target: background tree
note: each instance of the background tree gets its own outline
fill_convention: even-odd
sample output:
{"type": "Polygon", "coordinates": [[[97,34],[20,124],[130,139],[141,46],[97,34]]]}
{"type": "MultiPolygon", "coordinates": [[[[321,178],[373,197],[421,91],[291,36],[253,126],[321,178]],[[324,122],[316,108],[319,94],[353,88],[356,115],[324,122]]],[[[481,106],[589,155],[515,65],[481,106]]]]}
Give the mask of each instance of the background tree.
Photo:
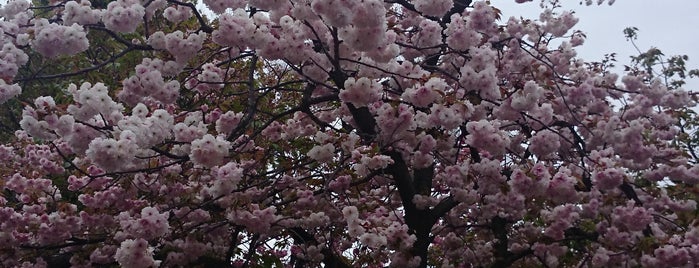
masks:
{"type": "Polygon", "coordinates": [[[244,267],[255,266],[330,267],[525,266],[690,266],[699,262],[696,196],[699,171],[693,152],[692,94],[682,89],[685,58],[670,58],[660,77],[653,72],[661,54],[650,52],[640,55],[622,76],[607,71],[609,62],[588,63],[576,57],[575,48],[584,42],[584,35],[572,30],[578,19],[552,4],[537,20],[501,18],[499,11],[486,2],[454,1],[346,1],[204,0],[215,15],[211,21],[197,10],[193,2],[120,0],[98,5],[71,1],[48,2],[40,6],[18,0],[1,7],[0,101],[25,106],[15,122],[23,129],[1,147],[0,254],[3,266],[164,266],[244,267]]]}

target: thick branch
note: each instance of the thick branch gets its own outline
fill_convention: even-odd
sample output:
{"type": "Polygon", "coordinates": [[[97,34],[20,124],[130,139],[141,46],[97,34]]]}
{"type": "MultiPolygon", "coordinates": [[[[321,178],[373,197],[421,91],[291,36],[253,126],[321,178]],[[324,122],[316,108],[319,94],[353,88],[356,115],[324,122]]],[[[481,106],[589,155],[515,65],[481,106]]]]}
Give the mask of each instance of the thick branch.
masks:
{"type": "MultiPolygon", "coordinates": [[[[331,249],[327,247],[323,247],[321,251],[324,257],[323,260],[324,267],[333,268],[350,268],[351,266],[340,256],[334,253],[331,249]]],[[[290,233],[293,239],[295,244],[304,244],[317,245],[318,243],[316,239],[309,233],[301,228],[296,227],[290,229],[290,233]]],[[[298,260],[296,267],[305,267],[306,262],[303,260],[298,260]]]]}
{"type": "Polygon", "coordinates": [[[507,228],[507,222],[505,219],[498,216],[496,216],[491,220],[490,227],[492,232],[496,240],[493,246],[493,253],[495,260],[491,267],[509,267],[512,263],[512,253],[508,249],[508,241],[509,243],[507,228]]]}
{"type": "Polygon", "coordinates": [[[452,198],[454,197],[449,196],[438,203],[432,210],[432,214],[434,219],[437,219],[442,217],[448,213],[452,208],[456,207],[459,203],[452,198]]]}
{"type": "Polygon", "coordinates": [[[173,3],[180,5],[189,7],[192,11],[200,25],[200,30],[204,32],[209,34],[213,32],[213,28],[207,24],[203,17],[201,15],[198,11],[194,3],[193,2],[187,3],[182,2],[180,1],[172,0],[168,0],[168,2],[173,3]]]}
{"type": "Polygon", "coordinates": [[[393,150],[385,150],[383,154],[390,156],[394,163],[391,164],[384,170],[393,177],[405,210],[405,214],[404,219],[409,228],[410,232],[415,235],[417,239],[414,243],[411,249],[411,255],[421,257],[421,262],[419,267],[427,267],[427,261],[428,249],[433,239],[430,237],[431,229],[436,220],[431,210],[418,209],[413,200],[416,190],[407,165],[399,151],[393,150]]]}
{"type": "Polygon", "coordinates": [[[257,64],[258,60],[258,56],[253,54],[251,59],[247,81],[248,89],[248,98],[246,110],[245,115],[241,120],[237,127],[228,135],[227,140],[231,141],[235,139],[235,137],[241,134],[247,126],[252,120],[255,114],[257,102],[257,98],[255,82],[255,71],[257,64]]]}
{"type": "Polygon", "coordinates": [[[434,176],[434,171],[435,165],[433,164],[427,167],[414,170],[414,186],[416,193],[423,195],[431,195],[432,183],[434,176]]]}

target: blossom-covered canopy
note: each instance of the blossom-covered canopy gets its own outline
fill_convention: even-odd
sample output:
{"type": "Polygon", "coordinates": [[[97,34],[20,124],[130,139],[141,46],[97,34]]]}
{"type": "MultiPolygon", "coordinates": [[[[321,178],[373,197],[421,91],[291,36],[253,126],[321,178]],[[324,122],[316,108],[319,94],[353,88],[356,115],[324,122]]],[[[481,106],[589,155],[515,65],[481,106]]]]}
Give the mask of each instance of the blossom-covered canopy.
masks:
{"type": "Polygon", "coordinates": [[[699,168],[694,150],[693,94],[667,79],[683,68],[656,73],[651,58],[641,66],[629,66],[623,75],[610,72],[610,61],[589,62],[577,57],[575,47],[582,45],[586,36],[573,28],[579,19],[551,3],[538,19],[502,18],[499,10],[487,2],[456,0],[205,0],[206,13],[189,0],[41,1],[12,0],[0,8],[0,98],[16,131],[0,145],[0,267],[116,266],[135,267],[500,267],[695,266],[699,261],[699,234],[696,199],[699,168]]]}

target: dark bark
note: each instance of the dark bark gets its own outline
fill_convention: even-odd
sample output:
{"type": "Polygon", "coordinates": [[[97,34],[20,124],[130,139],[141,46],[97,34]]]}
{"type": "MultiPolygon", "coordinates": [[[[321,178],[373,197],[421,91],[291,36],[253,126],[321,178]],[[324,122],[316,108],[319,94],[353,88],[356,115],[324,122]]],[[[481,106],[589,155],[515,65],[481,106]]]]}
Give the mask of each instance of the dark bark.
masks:
{"type": "Polygon", "coordinates": [[[495,268],[506,267],[510,267],[517,261],[533,253],[533,250],[529,249],[517,253],[513,253],[508,250],[509,239],[508,234],[508,221],[502,217],[496,216],[491,220],[490,227],[491,231],[497,241],[495,243],[493,247],[494,261],[490,267],[495,268]]]}
{"type": "MultiPolygon", "coordinates": [[[[425,188],[427,185],[431,185],[434,174],[433,167],[428,167],[431,171],[424,170],[416,173],[414,179],[410,174],[409,169],[402,156],[399,152],[391,150],[383,152],[386,155],[390,156],[394,163],[388,166],[385,171],[393,177],[404,207],[405,213],[404,219],[410,233],[416,236],[417,240],[414,243],[410,251],[413,256],[417,256],[421,258],[421,262],[419,267],[427,267],[428,249],[433,240],[431,233],[431,228],[436,222],[438,218],[432,209],[419,209],[412,200],[416,193],[416,185],[420,185],[421,190],[427,190],[426,194],[428,195],[430,190],[425,188]],[[415,181],[420,181],[420,183],[415,183],[415,181]]],[[[452,206],[446,203],[439,208],[448,211],[452,206]]]]}
{"type": "MultiPolygon", "coordinates": [[[[321,251],[324,257],[323,261],[324,267],[331,268],[349,268],[351,267],[344,259],[327,247],[324,247],[321,251]]],[[[294,244],[298,244],[317,245],[318,243],[316,239],[309,233],[305,230],[301,228],[296,227],[290,229],[290,234],[294,240],[294,244]]],[[[291,257],[294,262],[294,267],[304,268],[308,266],[308,262],[305,260],[291,257]]]]}

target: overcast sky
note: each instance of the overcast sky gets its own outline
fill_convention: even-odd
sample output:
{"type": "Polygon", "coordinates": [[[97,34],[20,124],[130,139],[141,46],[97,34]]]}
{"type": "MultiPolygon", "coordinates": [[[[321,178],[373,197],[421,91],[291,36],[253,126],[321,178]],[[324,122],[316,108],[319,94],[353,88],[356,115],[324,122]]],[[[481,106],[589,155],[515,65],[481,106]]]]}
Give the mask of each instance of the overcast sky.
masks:
{"type": "MultiPolygon", "coordinates": [[[[628,27],[637,27],[639,31],[636,43],[643,52],[652,47],[657,47],[666,55],[689,55],[688,68],[693,69],[699,68],[699,0],[618,0],[611,6],[604,4],[599,6],[595,5],[587,6],[579,4],[580,0],[562,0],[564,10],[574,10],[580,22],[573,28],[582,31],[587,35],[585,45],[577,48],[578,56],[588,61],[603,59],[604,54],[616,52],[619,66],[630,62],[629,55],[637,55],[631,43],[627,42],[622,31],[628,27]]],[[[523,16],[527,18],[537,18],[540,11],[539,0],[523,4],[516,4],[514,0],[491,0],[493,6],[500,8],[503,12],[505,21],[511,16],[523,16]]],[[[699,92],[699,79],[693,79],[685,89],[699,92]]]]}

